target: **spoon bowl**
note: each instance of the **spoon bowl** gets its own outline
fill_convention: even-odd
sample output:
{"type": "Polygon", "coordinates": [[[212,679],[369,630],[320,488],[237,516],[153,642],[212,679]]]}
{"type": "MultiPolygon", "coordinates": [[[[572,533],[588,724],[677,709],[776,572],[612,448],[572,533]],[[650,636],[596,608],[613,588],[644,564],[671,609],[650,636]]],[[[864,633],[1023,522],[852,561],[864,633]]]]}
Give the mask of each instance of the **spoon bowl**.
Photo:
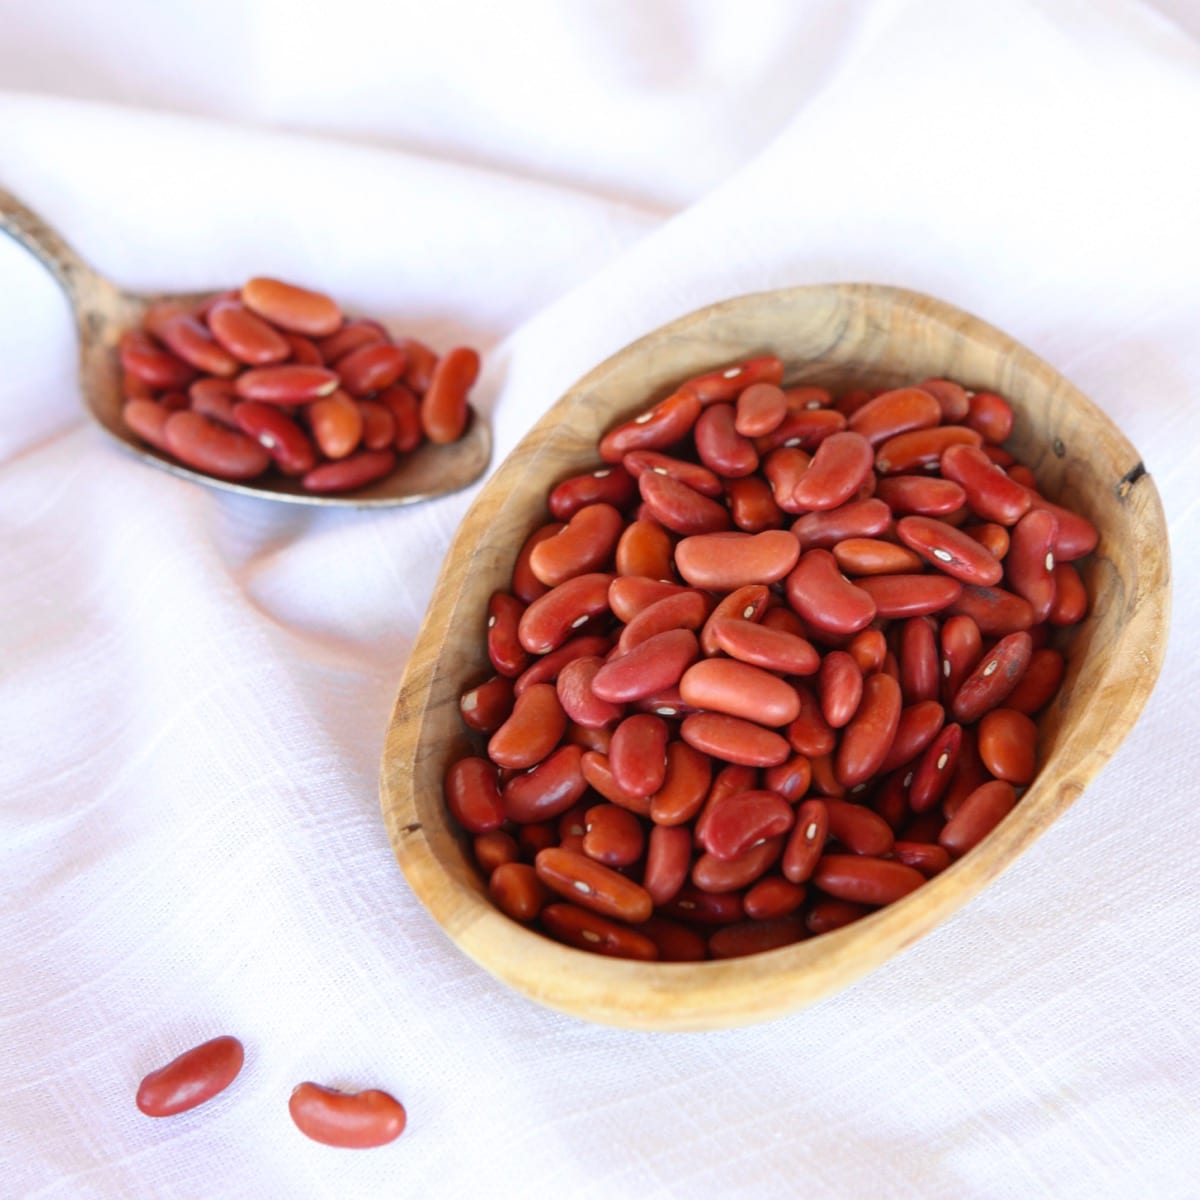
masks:
{"type": "Polygon", "coordinates": [[[275,501],[331,507],[385,507],[412,504],[461,490],[480,478],[492,457],[489,424],[473,409],[463,438],[446,445],[425,444],[402,459],[391,475],[357,491],[335,495],[319,495],[304,491],[297,480],[273,476],[267,481],[234,482],[216,478],[191,469],[148,446],[126,427],[120,413],[124,400],[117,346],[124,331],[139,327],[149,305],[166,300],[197,306],[215,293],[156,294],[126,292],[92,269],[41,217],[8,192],[0,188],[0,229],[26,247],[49,269],[66,293],[75,315],[80,349],[80,384],[86,410],[101,429],[123,449],[156,468],[206,486],[275,501]]]}

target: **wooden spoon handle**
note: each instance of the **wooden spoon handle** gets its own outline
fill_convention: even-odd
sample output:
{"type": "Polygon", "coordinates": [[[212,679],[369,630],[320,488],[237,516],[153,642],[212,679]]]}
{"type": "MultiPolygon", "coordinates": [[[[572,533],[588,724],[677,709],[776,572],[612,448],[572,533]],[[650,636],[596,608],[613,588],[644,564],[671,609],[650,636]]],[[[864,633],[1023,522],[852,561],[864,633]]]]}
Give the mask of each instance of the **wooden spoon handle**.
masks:
{"type": "Polygon", "coordinates": [[[102,281],[95,271],[83,261],[64,239],[37,214],[6,189],[0,188],[0,231],[7,233],[33,253],[52,273],[66,292],[77,309],[100,288],[102,281]]]}

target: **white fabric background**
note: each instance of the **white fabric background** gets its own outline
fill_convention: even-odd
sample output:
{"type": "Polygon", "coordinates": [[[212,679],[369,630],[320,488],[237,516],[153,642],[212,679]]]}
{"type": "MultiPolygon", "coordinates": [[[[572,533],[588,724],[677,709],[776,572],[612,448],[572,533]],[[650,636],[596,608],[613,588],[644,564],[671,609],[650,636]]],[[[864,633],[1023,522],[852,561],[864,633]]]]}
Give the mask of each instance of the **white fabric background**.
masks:
{"type": "Polygon", "coordinates": [[[16,245],[0,238],[0,946],[0,1195],[19,1197],[863,1197],[1200,1197],[1200,922],[1195,893],[1200,761],[1195,735],[1200,447],[1200,53],[1188,3],[909,0],[373,5],[366,0],[181,3],[0,0],[0,180],[44,213],[96,267],[126,287],[217,287],[262,271],[307,280],[446,346],[466,339],[487,354],[478,400],[492,413],[502,456],[569,383],[634,336],[699,305],[743,291],[808,282],[867,280],[917,287],[974,312],[1032,346],[1107,410],[1145,456],[1170,517],[1176,604],[1168,663],[1147,712],[1115,760],[1067,815],[1001,880],[921,944],[824,1004],[762,1027],[704,1035],[640,1035],[593,1027],[543,1010],[508,992],[456,952],[410,893],[386,842],[376,795],[382,736],[406,656],[467,495],[390,513],[319,513],[218,494],[149,470],[112,449],[80,416],[71,319],[50,277],[16,245]],[[392,1147],[358,1155],[309,1144],[289,1124],[286,1097],[300,1079],[391,1089],[409,1106],[410,1130],[392,1147]],[[151,1123],[131,1103],[140,1076],[184,1048],[223,1031],[244,1039],[248,1062],[236,1085],[208,1107],[151,1123]]]}

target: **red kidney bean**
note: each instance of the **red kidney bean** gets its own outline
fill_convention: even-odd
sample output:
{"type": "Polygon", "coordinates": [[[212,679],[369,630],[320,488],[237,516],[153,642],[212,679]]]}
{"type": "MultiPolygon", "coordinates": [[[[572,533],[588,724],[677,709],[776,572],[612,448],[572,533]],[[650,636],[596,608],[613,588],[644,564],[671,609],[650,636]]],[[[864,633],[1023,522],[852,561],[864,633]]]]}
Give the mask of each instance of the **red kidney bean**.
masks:
{"type": "Polygon", "coordinates": [[[992,709],[980,719],[977,734],[979,755],[988,771],[994,776],[1021,787],[1031,783],[1036,773],[1037,727],[1027,715],[1008,707],[992,709]]]}
{"type": "Polygon", "coordinates": [[[1053,545],[1057,535],[1057,519],[1048,510],[1034,509],[1025,514],[1013,527],[1009,552],[1004,564],[1005,578],[1012,591],[1021,596],[1030,604],[1035,622],[1040,623],[1048,618],[1055,600],[1055,583],[1053,545]]]}
{"type": "Polygon", "coordinates": [[[741,890],[758,879],[772,867],[782,852],[784,841],[782,835],[758,842],[735,859],[727,860],[721,859],[710,853],[703,853],[692,866],[691,877],[693,885],[705,892],[719,894],[741,890]]]}
{"type": "Polygon", "coordinates": [[[909,763],[928,746],[941,730],[945,719],[945,710],[938,701],[931,699],[918,701],[902,709],[891,746],[878,768],[878,773],[885,774],[909,763]]]}
{"type": "Polygon", "coordinates": [[[664,906],[664,911],[670,916],[695,924],[706,926],[731,924],[742,919],[744,915],[742,896],[737,892],[710,892],[686,882],[673,899],[664,906]]]}
{"type": "Polygon", "coordinates": [[[705,404],[733,400],[745,389],[756,383],[769,383],[777,385],[782,381],[783,367],[782,361],[774,355],[765,355],[707,373],[690,379],[681,385],[681,389],[693,393],[705,404]]]}
{"type": "Polygon", "coordinates": [[[797,447],[785,446],[776,449],[767,454],[762,465],[762,471],[775,506],[783,513],[793,514],[803,512],[805,508],[794,501],[794,490],[807,472],[811,464],[811,456],[797,447]]]}
{"type": "Polygon", "coordinates": [[[137,375],[123,370],[121,386],[123,396],[129,400],[157,401],[159,391],[137,375]]]}
{"type": "Polygon", "coordinates": [[[711,761],[705,754],[682,741],[671,741],[666,748],[666,764],[663,784],[650,800],[649,815],[656,824],[663,826],[677,826],[691,820],[701,809],[709,792],[712,774],[711,761]]]}
{"type": "Polygon", "coordinates": [[[965,798],[952,818],[948,820],[938,839],[939,843],[954,858],[959,858],[977,845],[1006,817],[1016,804],[1016,794],[1011,784],[998,780],[980,785],[965,798]]]}
{"type": "Polygon", "coordinates": [[[313,341],[301,335],[284,332],[282,335],[289,346],[291,361],[297,365],[319,367],[324,365],[324,361],[319,350],[313,341]]]}
{"type": "Polygon", "coordinates": [[[146,329],[178,357],[197,370],[221,377],[233,376],[241,367],[240,362],[214,339],[207,328],[183,306],[172,302],[163,302],[150,305],[142,319],[146,329]]]}
{"type": "Polygon", "coordinates": [[[750,439],[771,433],[783,422],[788,410],[788,401],[782,389],[771,383],[758,383],[745,388],[737,397],[735,428],[738,433],[750,439]]]}
{"type": "MultiPolygon", "coordinates": [[[[784,395],[789,413],[827,409],[834,408],[833,398],[827,389],[811,385],[799,385],[784,389],[784,395]]],[[[845,410],[839,407],[838,411],[844,415],[848,415],[845,410]]],[[[867,393],[865,399],[871,398],[871,394],[867,393]]]]}
{"type": "Polygon", "coordinates": [[[715,628],[717,622],[727,619],[738,619],[753,622],[759,621],[765,613],[770,593],[765,585],[750,584],[736,589],[719,602],[710,615],[700,634],[701,652],[710,657],[719,653],[722,649],[716,639],[715,628]]]}
{"type": "Polygon", "coordinates": [[[834,932],[869,914],[873,910],[865,905],[839,899],[828,898],[815,901],[809,909],[805,918],[806,928],[814,935],[834,932]]]}
{"type": "Polygon", "coordinates": [[[996,465],[1006,469],[1017,464],[1014,456],[1002,447],[986,442],[982,448],[983,453],[996,465]]]}
{"type": "Polygon", "coordinates": [[[819,799],[809,799],[800,804],[796,811],[794,825],[784,850],[781,866],[784,877],[795,884],[803,883],[809,879],[824,849],[829,830],[829,817],[827,801],[819,799]]]}
{"type": "Polygon", "coordinates": [[[390,341],[385,329],[374,321],[356,320],[345,323],[336,333],[318,340],[317,346],[323,362],[332,366],[361,348],[384,344],[390,341]]]}
{"type": "Polygon", "coordinates": [[[935,876],[950,865],[950,855],[941,845],[906,841],[896,841],[892,847],[892,853],[896,860],[918,870],[927,878],[935,876]]]}
{"type": "Polygon", "coordinates": [[[305,410],[305,416],[314,440],[326,458],[333,460],[349,457],[360,445],[363,433],[363,418],[357,404],[344,392],[339,390],[310,403],[305,410]]]}
{"type": "Polygon", "coordinates": [[[993,522],[988,522],[978,525],[964,525],[962,531],[985,547],[999,560],[1003,560],[1007,554],[1010,546],[1010,536],[1008,530],[1003,526],[993,522]]]}
{"type": "Polygon", "coordinates": [[[846,419],[841,413],[828,409],[809,410],[792,408],[789,404],[789,414],[773,432],[756,439],[755,446],[761,456],[780,448],[802,448],[808,451],[814,450],[829,436],[846,430],[846,419]]]}
{"type": "Polygon", "coordinates": [[[515,701],[512,681],[504,676],[496,675],[463,693],[459,702],[459,709],[463,720],[473,731],[491,734],[495,732],[511,713],[515,701]]]}
{"type": "Polygon", "coordinates": [[[728,512],[722,505],[669,476],[646,471],[638,480],[639,492],[647,508],[657,521],[671,531],[685,536],[723,531],[729,528],[730,520],[728,512]]]}
{"type": "Polygon", "coordinates": [[[836,544],[832,550],[839,567],[845,574],[858,576],[871,575],[903,574],[921,570],[923,565],[921,558],[906,547],[878,539],[852,538],[836,544]]]}
{"type": "Polygon", "coordinates": [[[873,498],[846,504],[836,509],[805,514],[792,524],[791,531],[799,540],[803,550],[828,549],[847,539],[876,537],[889,529],[892,522],[891,509],[881,500],[873,498]]]}
{"type": "Polygon", "coordinates": [[[435,444],[447,444],[458,440],[464,432],[469,418],[468,393],[475,383],[479,374],[480,360],[478,353],[469,347],[458,347],[449,351],[438,361],[421,405],[422,426],[426,437],[435,444]]]}
{"type": "Polygon", "coordinates": [[[951,711],[959,722],[974,722],[986,712],[1000,705],[1019,682],[1029,663],[1033,647],[1031,638],[1027,632],[1016,632],[1003,637],[982,659],[956,692],[951,704],[951,711]]]}
{"type": "Polygon", "coordinates": [[[120,362],[125,372],[153,388],[166,389],[186,388],[195,377],[196,372],[190,365],[156,344],[148,335],[139,331],[128,331],[120,338],[119,349],[120,362]]]}
{"type": "Polygon", "coordinates": [[[567,743],[554,750],[532,769],[512,776],[503,786],[502,793],[505,816],[510,820],[526,823],[547,821],[560,816],[580,800],[588,787],[582,766],[583,750],[575,744],[567,743]]]}
{"type": "Polygon", "coordinates": [[[519,552],[512,572],[511,585],[514,595],[527,605],[547,593],[551,589],[535,575],[530,564],[533,549],[541,542],[554,536],[566,526],[562,523],[552,522],[537,529],[526,539],[519,552]]]}
{"type": "Polygon", "coordinates": [[[767,789],[778,794],[790,803],[795,804],[805,796],[810,785],[812,776],[811,763],[806,756],[797,754],[781,764],[766,769],[764,773],[764,783],[767,789]]]}
{"type": "Polygon", "coordinates": [[[882,618],[894,618],[913,617],[939,612],[955,604],[962,594],[963,586],[958,580],[942,575],[878,575],[858,578],[857,585],[872,601],[877,615],[882,618]]]}
{"type": "Polygon", "coordinates": [[[693,391],[680,390],[637,416],[605,434],[598,446],[601,459],[610,463],[619,463],[628,452],[639,450],[667,450],[682,439],[694,426],[701,410],[701,401],[693,391]]]}
{"type": "Polygon", "coordinates": [[[879,629],[866,629],[855,635],[846,646],[847,652],[853,657],[861,672],[865,676],[881,670],[888,652],[886,638],[879,629]]]}
{"type": "Polygon", "coordinates": [[[853,498],[871,472],[874,457],[869,442],[858,433],[847,431],[832,434],[821,442],[807,471],[792,489],[790,500],[801,510],[828,510],[838,508],[853,498]]]}
{"type": "Polygon", "coordinates": [[[328,296],[269,278],[258,277],[250,280],[241,288],[240,299],[246,307],[279,328],[310,337],[324,337],[333,333],[342,325],[342,315],[336,303],[328,296]]]}
{"type": "Polygon", "coordinates": [[[965,444],[978,447],[982,442],[981,434],[967,427],[951,425],[903,433],[889,439],[877,448],[874,467],[882,475],[906,474],[917,468],[928,467],[938,464],[945,450],[952,445],[965,444]]]}
{"type": "Polygon", "coordinates": [[[529,605],[521,619],[518,630],[520,642],[531,654],[544,654],[563,644],[574,630],[587,623],[587,619],[609,611],[608,590],[613,576],[601,573],[588,573],[565,581],[529,605]]]}
{"type": "Polygon", "coordinates": [[[497,768],[494,763],[480,757],[465,757],[451,764],[447,771],[444,783],[445,797],[452,816],[467,831],[476,834],[488,833],[499,828],[505,819],[504,805],[499,788],[497,768]]]}
{"type": "Polygon", "coordinates": [[[647,854],[642,883],[656,907],[666,906],[674,899],[686,882],[691,868],[693,840],[691,830],[680,825],[655,825],[651,829],[647,839],[647,854]]]}
{"type": "Polygon", "coordinates": [[[686,593],[694,593],[695,590],[678,583],[638,576],[630,575],[615,577],[609,588],[609,605],[615,615],[626,624],[633,622],[641,612],[666,598],[686,593]]]}
{"type": "Polygon", "coordinates": [[[961,485],[970,509],[984,520],[996,522],[1004,526],[1012,526],[1030,508],[1031,498],[1027,490],[1012,480],[977,447],[963,444],[949,446],[941,456],[940,464],[943,477],[961,485]]]}
{"type": "Polygon", "coordinates": [[[682,577],[694,586],[716,591],[729,592],[751,584],[770,584],[784,578],[798,562],[800,551],[799,543],[791,533],[781,530],[769,530],[755,534],[734,532],[684,537],[675,548],[675,563],[682,577]]]}
{"type": "Polygon", "coordinates": [[[568,640],[556,649],[537,658],[515,681],[514,692],[518,697],[536,683],[554,683],[560,671],[570,662],[577,658],[592,656],[603,656],[610,651],[610,639],[601,635],[582,635],[568,640]]]}
{"type": "Polygon", "coordinates": [[[137,1107],[145,1115],[158,1118],[174,1115],[205,1103],[230,1085],[241,1070],[244,1060],[244,1050],[241,1042],[232,1036],[220,1036],[186,1051],[164,1066],[146,1075],[140,1083],[136,1096],[137,1107]]]}
{"type": "Polygon", "coordinates": [[[375,451],[393,448],[397,434],[395,420],[389,407],[380,401],[372,399],[365,399],[357,402],[362,422],[362,444],[366,449],[375,451]]]}
{"type": "Polygon", "coordinates": [[[851,585],[842,574],[833,555],[827,550],[813,549],[804,552],[797,565],[787,576],[785,585],[788,602],[809,626],[825,633],[849,635],[863,628],[875,617],[877,609],[875,600],[862,586],[866,581],[851,585]]]}
{"type": "Polygon", "coordinates": [[[549,892],[532,867],[527,864],[518,862],[507,862],[496,867],[488,880],[489,892],[497,907],[513,920],[527,924],[536,920],[549,899],[549,892]]]}
{"type": "Polygon", "coordinates": [[[646,837],[641,822],[629,811],[619,806],[609,803],[589,807],[585,820],[585,830],[582,840],[582,850],[589,858],[611,867],[629,866],[641,858],[646,845],[646,837]]]}
{"type": "Polygon", "coordinates": [[[584,750],[581,759],[581,770],[587,784],[607,800],[641,816],[649,815],[651,799],[648,795],[636,795],[621,788],[614,776],[609,758],[606,753],[593,750],[584,750]]]}
{"type": "Polygon", "coordinates": [[[238,431],[223,427],[204,415],[190,410],[170,413],[163,425],[163,437],[168,451],[183,463],[207,474],[228,480],[241,481],[253,479],[265,472],[272,462],[266,450],[257,442],[238,431]]]}
{"type": "Polygon", "coordinates": [[[909,806],[915,814],[931,810],[950,786],[961,751],[964,730],[956,722],[944,727],[922,753],[919,759],[902,776],[907,782],[907,798],[909,806]]]}
{"type": "Polygon", "coordinates": [[[940,664],[935,625],[927,618],[910,618],[900,627],[899,652],[900,681],[905,702],[911,704],[924,700],[934,700],[940,695],[940,664]]]}
{"type": "Polygon", "coordinates": [[[316,452],[311,441],[301,428],[277,406],[251,401],[242,401],[232,406],[232,416],[239,429],[262,446],[286,476],[304,475],[316,465],[316,452]]]}
{"type": "Polygon", "coordinates": [[[939,379],[928,379],[919,384],[919,388],[931,394],[938,401],[943,421],[947,423],[961,423],[967,416],[970,410],[968,394],[962,386],[951,381],[939,379]]]}
{"type": "Polygon", "coordinates": [[[549,508],[556,520],[566,522],[583,506],[599,503],[606,503],[618,509],[625,509],[637,494],[635,479],[620,464],[598,468],[590,472],[563,480],[552,490],[548,499],[549,508]]]}
{"type": "Polygon", "coordinates": [[[1034,716],[1046,706],[1058,691],[1065,673],[1065,660],[1060,652],[1051,648],[1041,648],[1033,651],[1025,672],[1018,684],[1005,700],[1005,706],[1029,716],[1034,716]]]}
{"type": "Polygon", "coordinates": [[[354,491],[391,474],[396,462],[395,452],[389,450],[375,451],[362,451],[339,460],[320,464],[307,473],[302,479],[302,485],[306,490],[316,493],[332,493],[354,491]]]}
{"type": "Polygon", "coordinates": [[[606,662],[591,680],[594,696],[613,704],[626,703],[652,695],[679,682],[688,667],[699,655],[699,646],[695,635],[689,629],[672,629],[652,636],[625,653],[606,662]]]}
{"type": "Polygon", "coordinates": [[[590,859],[585,854],[549,847],[538,852],[534,864],[538,877],[550,890],[595,913],[634,924],[651,916],[654,905],[649,893],[639,884],[612,869],[590,859]]]}
{"type": "Polygon", "coordinates": [[[709,955],[717,961],[747,956],[785,947],[803,940],[808,934],[804,921],[799,916],[785,915],[767,919],[759,919],[726,926],[713,931],[708,940],[709,955]]]}
{"type": "Polygon", "coordinates": [[[840,783],[849,788],[865,783],[877,773],[893,743],[901,714],[902,698],[900,685],[890,676],[880,673],[871,676],[864,682],[861,702],[842,735],[835,762],[835,773],[840,783]]]}
{"type": "Polygon", "coordinates": [[[696,451],[702,463],[711,471],[724,478],[735,478],[751,474],[759,466],[759,457],[753,441],[736,430],[735,410],[731,404],[715,403],[703,410],[694,427],[693,436],[696,451]]]}
{"type": "Polygon", "coordinates": [[[565,738],[568,743],[578,745],[584,750],[594,750],[606,756],[611,744],[611,729],[607,727],[595,728],[588,727],[569,721],[565,738]]]}
{"type": "Polygon", "coordinates": [[[1011,435],[1014,419],[1013,411],[1007,401],[993,393],[982,391],[969,396],[969,411],[965,421],[968,426],[979,431],[987,442],[998,445],[1006,440],[1011,435]]]}
{"type": "Polygon", "coordinates": [[[656,961],[659,956],[658,947],[652,939],[641,932],[569,903],[555,903],[546,906],[541,913],[541,925],[550,936],[569,945],[606,956],[643,961],[656,961]]]}
{"type": "Polygon", "coordinates": [[[874,857],[880,857],[889,853],[893,847],[894,837],[892,829],[882,817],[867,807],[840,799],[830,798],[825,801],[828,818],[828,834],[852,853],[874,857]]]}
{"type": "Polygon", "coordinates": [[[165,425],[170,413],[160,404],[153,400],[143,399],[131,399],[122,406],[122,416],[125,423],[137,436],[160,451],[170,453],[165,433],[165,425]]]}
{"type": "Polygon", "coordinates": [[[527,607],[508,593],[497,591],[489,598],[487,621],[487,652],[492,665],[499,674],[510,677],[519,676],[529,664],[531,654],[523,648],[518,638],[519,623],[527,607]]]}
{"type": "Polygon", "coordinates": [[[785,731],[788,742],[796,752],[814,758],[831,753],[836,743],[836,735],[824,717],[819,700],[810,688],[802,683],[796,683],[796,691],[800,706],[800,713],[785,731]]]}
{"type": "Polygon", "coordinates": [[[617,647],[618,654],[624,654],[643,642],[661,633],[676,629],[698,630],[704,625],[713,607],[711,598],[703,592],[688,590],[669,595],[640,610],[626,625],[618,640],[617,647]]]}
{"type": "Polygon", "coordinates": [[[475,836],[472,846],[476,862],[485,876],[490,879],[491,874],[500,866],[505,863],[518,861],[519,847],[515,837],[501,829],[475,836]]]}
{"type": "Polygon", "coordinates": [[[990,586],[1000,582],[1005,569],[985,547],[959,530],[933,518],[918,516],[906,516],[896,523],[896,533],[904,544],[938,569],[965,583],[980,586],[990,586]]]}
{"type": "Polygon", "coordinates": [[[294,1089],[289,1100],[289,1112],[296,1127],[311,1140],[333,1147],[357,1149],[379,1147],[390,1143],[400,1136],[406,1125],[407,1115],[403,1105],[388,1093],[374,1089],[352,1092],[339,1091],[310,1082],[303,1082],[294,1089]]]}
{"type": "Polygon", "coordinates": [[[623,719],[614,729],[609,756],[609,761],[615,782],[624,792],[641,797],[650,797],[661,789],[665,780],[666,764],[666,748],[669,736],[667,725],[661,717],[652,714],[638,713],[623,719]]]}
{"type": "Polygon", "coordinates": [[[813,883],[823,891],[836,898],[876,906],[887,905],[911,893],[925,882],[925,877],[915,869],[899,862],[866,856],[837,854],[826,854],[819,860],[812,877],[813,883]]]}
{"type": "Polygon", "coordinates": [[[580,507],[560,531],[553,536],[539,542],[532,548],[529,560],[530,569],[541,582],[551,588],[571,578],[601,569],[610,562],[624,527],[624,520],[617,509],[607,504],[599,503],[580,507]]]}
{"type": "Polygon", "coordinates": [[[394,430],[393,449],[399,454],[408,454],[420,445],[424,435],[422,431],[419,400],[411,390],[402,384],[395,384],[381,390],[375,398],[378,403],[387,409],[392,418],[394,430]]]}
{"type": "Polygon", "coordinates": [[[779,875],[770,875],[762,878],[748,889],[743,899],[743,905],[746,916],[756,921],[770,921],[789,915],[799,909],[808,893],[803,884],[796,884],[779,875]]]}
{"type": "Polygon", "coordinates": [[[753,475],[727,481],[726,494],[732,519],[735,526],[744,532],[755,533],[782,528],[785,523],[784,511],[776,504],[770,485],[761,478],[753,475]]]}
{"type": "MultiPolygon", "coordinates": [[[[385,343],[361,346],[339,358],[336,367],[344,388],[350,395],[361,398],[399,382],[407,362],[405,352],[397,346],[385,343]]],[[[478,369],[478,355],[475,364],[476,374],[478,369]]]]}
{"type": "Polygon", "coordinates": [[[1000,588],[967,586],[950,606],[950,613],[957,615],[967,615],[973,619],[982,635],[989,637],[1000,637],[1028,629],[1033,625],[1033,611],[1028,602],[1021,597],[1000,588]]]}
{"type": "Polygon", "coordinates": [[[542,761],[559,742],[565,730],[566,718],[554,687],[549,684],[535,684],[517,697],[512,714],[490,739],[487,750],[491,759],[500,766],[517,770],[524,770],[542,761]]]}
{"type": "Polygon", "coordinates": [[[902,387],[879,395],[856,410],[848,419],[849,429],[861,435],[874,447],[902,433],[938,426],[942,418],[941,404],[929,393],[917,387],[902,387]]]}
{"type": "Polygon", "coordinates": [[[783,798],[770,791],[754,790],[730,796],[706,810],[696,829],[696,838],[705,850],[716,858],[726,862],[738,859],[753,847],[766,840],[788,833],[794,821],[794,811],[783,798]]]}
{"type": "Polygon", "coordinates": [[[817,680],[822,715],[827,725],[833,729],[841,729],[851,721],[858,709],[863,695],[863,677],[854,659],[846,651],[835,651],[828,652],[821,662],[817,680]]]}
{"type": "Polygon", "coordinates": [[[1098,530],[1085,518],[1079,514],[1051,503],[1035,493],[1031,493],[1031,506],[1052,513],[1058,521],[1058,529],[1053,548],[1056,563],[1072,562],[1086,555],[1096,548],[1099,538],[1098,530]]]}
{"type": "Polygon", "coordinates": [[[689,666],[679,681],[680,692],[684,702],[695,708],[728,714],[771,727],[789,724],[799,713],[799,702],[793,689],[783,680],[771,672],[733,659],[708,658],[689,666]]]}
{"type": "Polygon", "coordinates": [[[637,519],[629,524],[619,539],[616,550],[616,571],[618,576],[643,577],[654,580],[674,581],[675,577],[672,565],[673,541],[663,526],[654,521],[637,519]]]}
{"type": "Polygon", "coordinates": [[[772,671],[780,675],[810,675],[816,672],[820,664],[820,656],[810,642],[793,634],[763,626],[740,618],[720,618],[711,625],[711,634],[718,647],[739,662],[772,671]]]}
{"type": "Polygon", "coordinates": [[[910,809],[908,804],[906,780],[911,780],[912,774],[909,764],[902,764],[900,769],[892,769],[889,774],[884,775],[870,800],[870,805],[888,824],[895,831],[899,831],[906,823],[910,815],[910,809]]]}
{"type": "Polygon", "coordinates": [[[648,471],[668,476],[711,498],[718,498],[724,493],[721,479],[706,467],[654,451],[631,451],[623,457],[622,463],[629,475],[636,479],[648,471]]]}
{"type": "Polygon", "coordinates": [[[979,628],[973,618],[965,615],[958,615],[948,618],[943,624],[940,632],[942,693],[945,703],[949,704],[965,679],[977,665],[982,653],[982,640],[979,628]]]}
{"type": "Polygon", "coordinates": [[[779,734],[747,720],[724,714],[703,712],[688,715],[681,724],[680,731],[682,738],[696,749],[726,762],[756,767],[768,767],[780,764],[790,757],[790,748],[787,740],[779,734]]]}
{"type": "Polygon", "coordinates": [[[402,382],[423,397],[430,389],[439,360],[435,351],[418,339],[411,337],[401,337],[394,339],[395,344],[405,352],[407,361],[402,382]]]}
{"type": "Polygon", "coordinates": [[[611,703],[595,695],[591,686],[592,680],[603,665],[603,659],[598,656],[587,656],[575,659],[565,665],[558,674],[556,688],[563,710],[571,720],[583,726],[598,728],[611,724],[623,715],[624,710],[622,705],[611,703]]]}
{"type": "Polygon", "coordinates": [[[1051,625],[1071,625],[1083,620],[1087,613],[1088,604],[1087,593],[1077,570],[1071,563],[1057,563],[1054,569],[1055,598],[1048,616],[1051,625]]]}
{"type": "MultiPolygon", "coordinates": [[[[963,728],[957,759],[950,784],[941,801],[941,815],[946,821],[953,816],[964,799],[974,790],[992,778],[983,763],[978,753],[975,727],[963,728]]],[[[936,841],[940,828],[925,830],[920,834],[906,830],[906,836],[913,840],[936,841]]]]}

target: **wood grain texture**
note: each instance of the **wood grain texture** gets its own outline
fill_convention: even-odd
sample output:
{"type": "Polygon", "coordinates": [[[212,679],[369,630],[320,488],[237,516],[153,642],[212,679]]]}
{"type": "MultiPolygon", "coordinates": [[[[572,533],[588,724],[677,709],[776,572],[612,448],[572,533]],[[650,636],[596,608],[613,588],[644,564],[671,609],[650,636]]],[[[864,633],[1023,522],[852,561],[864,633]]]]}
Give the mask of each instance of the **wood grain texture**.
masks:
{"type": "Polygon", "coordinates": [[[1083,791],[1130,730],[1153,687],[1165,650],[1169,611],[1169,565],[1166,529],[1159,496],[1136,451],[1103,413],[1049,365],[991,326],[942,302],[910,291],[867,285],[805,287],[738,297],[685,316],[630,345],[583,378],[536,425],[482,491],[454,538],[405,673],[386,740],[381,779],[382,810],[395,853],[413,889],[454,943],[497,978],[544,1005],[597,1022],[650,1030],[698,1030],[758,1022],[814,1002],[872,970],[942,922],[1013,862],[1083,791]],[[494,909],[442,802],[443,770],[470,746],[456,706],[461,691],[491,673],[484,646],[486,602],[493,589],[506,586],[523,537],[546,520],[545,498],[550,485],[596,464],[599,434],[695,374],[770,351],[785,360],[785,382],[875,387],[942,376],[1008,396],[1018,416],[1010,445],[1036,472],[1046,494],[1087,515],[1102,532],[1098,551],[1082,566],[1093,609],[1073,640],[1064,686],[1042,722],[1042,770],[1013,813],[980,846],[917,892],[845,929],[755,957],[697,964],[642,964],[607,959],[564,947],[511,921],[494,909]]]}
{"type": "Polygon", "coordinates": [[[388,507],[415,503],[467,487],[482,475],[491,459],[491,427],[473,410],[468,427],[460,441],[441,446],[426,443],[407,457],[390,476],[356,492],[343,495],[316,495],[303,490],[298,480],[272,475],[268,483],[223,481],[192,470],[143,443],[125,425],[121,416],[123,397],[117,348],[122,333],[139,325],[148,305],[166,299],[197,305],[214,293],[168,294],[142,294],[122,291],[87,265],[41,217],[10,193],[0,188],[0,231],[9,234],[38,258],[60,283],[74,308],[80,351],[80,386],[87,409],[101,429],[124,450],[166,472],[219,490],[318,507],[388,507]]]}

